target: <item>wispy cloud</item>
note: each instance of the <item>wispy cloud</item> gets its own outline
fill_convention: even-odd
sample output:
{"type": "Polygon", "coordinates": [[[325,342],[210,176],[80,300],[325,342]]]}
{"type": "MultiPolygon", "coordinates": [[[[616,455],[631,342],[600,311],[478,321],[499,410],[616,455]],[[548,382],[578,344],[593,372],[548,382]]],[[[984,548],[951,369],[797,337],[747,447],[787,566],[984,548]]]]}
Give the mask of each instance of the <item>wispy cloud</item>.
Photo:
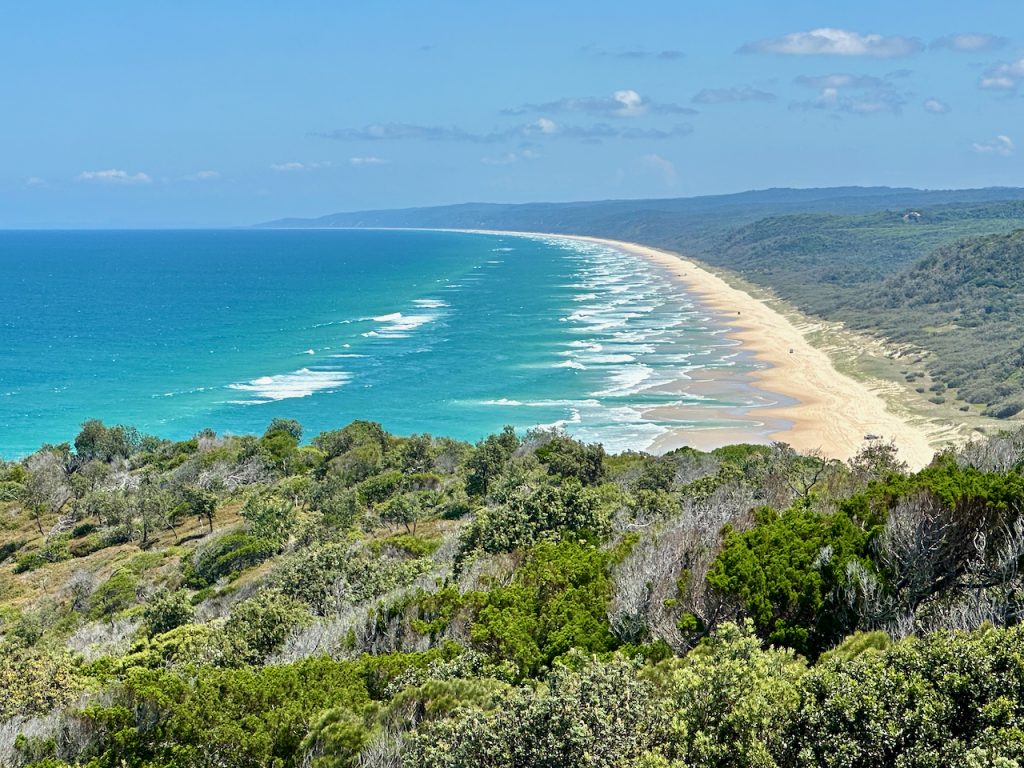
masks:
{"type": "Polygon", "coordinates": [[[985,33],[958,33],[940,38],[932,42],[930,47],[934,49],[945,49],[968,53],[992,51],[1005,47],[1009,42],[1007,38],[985,33]]]}
{"type": "Polygon", "coordinates": [[[747,86],[740,87],[709,89],[703,89],[692,97],[691,102],[706,105],[755,101],[764,102],[772,102],[776,100],[775,94],[764,91],[747,86]]]}
{"type": "Polygon", "coordinates": [[[739,49],[739,53],[765,53],[785,55],[822,55],[856,57],[891,58],[910,56],[920,51],[925,46],[916,39],[899,36],[888,36],[877,34],[863,34],[841,29],[824,27],[805,32],[790,33],[780,37],[764,39],[746,44],[739,49]]]}
{"type": "Polygon", "coordinates": [[[994,90],[1015,91],[1024,79],[1024,56],[1015,61],[1009,62],[1000,62],[986,70],[979,79],[978,87],[985,90],[994,90]]]}
{"type": "Polygon", "coordinates": [[[181,177],[185,181],[212,181],[220,179],[221,175],[219,172],[212,170],[203,170],[181,177]]]}
{"type": "Polygon", "coordinates": [[[34,176],[30,176],[25,179],[25,185],[31,187],[43,187],[48,186],[46,180],[40,177],[34,176]]]}
{"type": "Polygon", "coordinates": [[[503,114],[514,115],[537,113],[559,114],[564,113],[582,113],[602,117],[628,118],[639,117],[650,114],[695,114],[695,110],[676,104],[655,102],[630,89],[616,90],[610,97],[569,97],[543,103],[525,104],[518,107],[502,110],[503,114]]]}
{"type": "Polygon", "coordinates": [[[152,180],[150,176],[142,172],[131,174],[123,170],[117,169],[108,169],[96,171],[84,171],[79,174],[77,178],[82,181],[88,181],[115,184],[150,184],[152,180]]]}
{"type": "Polygon", "coordinates": [[[274,171],[283,173],[314,170],[331,166],[330,161],[311,162],[307,163],[295,161],[271,164],[270,169],[274,171]]]}
{"type": "Polygon", "coordinates": [[[376,156],[355,156],[349,158],[349,164],[355,167],[374,166],[387,164],[390,161],[376,156]]]}
{"type": "Polygon", "coordinates": [[[881,78],[870,76],[855,75],[843,73],[836,73],[819,76],[799,76],[793,80],[795,84],[814,89],[838,89],[842,88],[863,89],[879,88],[885,85],[886,81],[881,78]]]}
{"type": "Polygon", "coordinates": [[[892,82],[883,78],[855,75],[844,73],[837,73],[819,76],[800,76],[793,81],[797,85],[819,91],[814,99],[790,103],[790,109],[816,109],[862,115],[867,115],[884,113],[899,114],[907,102],[907,98],[896,89],[892,82]]]}
{"type": "Polygon", "coordinates": [[[666,187],[675,187],[678,181],[678,172],[673,162],[657,154],[652,154],[643,155],[639,160],[637,164],[639,169],[643,172],[653,175],[661,180],[666,187]]]}
{"type": "Polygon", "coordinates": [[[540,117],[533,121],[490,132],[471,132],[458,127],[422,125],[403,123],[374,123],[361,128],[344,128],[320,134],[322,137],[345,141],[370,141],[374,142],[397,141],[454,142],[488,144],[515,140],[548,138],[573,139],[588,142],[595,142],[607,139],[663,139],[692,133],[692,127],[688,124],[678,124],[665,128],[643,128],[605,123],[597,123],[590,125],[565,124],[546,117],[540,117]]]}
{"type": "Polygon", "coordinates": [[[526,160],[534,160],[539,158],[540,154],[533,150],[526,148],[521,150],[497,155],[486,156],[481,158],[480,162],[485,165],[496,166],[502,166],[514,164],[526,160]]]}
{"type": "Polygon", "coordinates": [[[583,50],[597,57],[636,61],[649,60],[674,61],[685,57],[685,52],[675,49],[652,50],[636,47],[631,48],[605,49],[588,46],[583,50]]]}
{"type": "Polygon", "coordinates": [[[405,123],[371,123],[361,128],[343,128],[334,130],[322,135],[326,137],[340,140],[369,141],[419,140],[428,141],[488,141],[487,134],[474,134],[452,126],[434,126],[405,123]]]}
{"type": "Polygon", "coordinates": [[[923,103],[924,109],[931,114],[948,114],[951,110],[950,106],[941,100],[934,98],[930,98],[923,103]]]}
{"type": "Polygon", "coordinates": [[[988,141],[975,143],[971,145],[974,151],[981,154],[993,154],[1005,157],[1009,156],[1014,153],[1015,147],[1014,142],[1006,135],[998,135],[993,139],[988,141]]]}

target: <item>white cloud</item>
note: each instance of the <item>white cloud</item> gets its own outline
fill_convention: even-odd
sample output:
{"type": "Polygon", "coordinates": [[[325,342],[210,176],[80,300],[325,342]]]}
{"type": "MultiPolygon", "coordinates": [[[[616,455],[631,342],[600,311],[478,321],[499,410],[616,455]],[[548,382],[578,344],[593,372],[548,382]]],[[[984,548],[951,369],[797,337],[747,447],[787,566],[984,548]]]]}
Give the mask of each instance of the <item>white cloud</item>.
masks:
{"type": "Polygon", "coordinates": [[[213,170],[203,170],[185,176],[181,178],[186,181],[210,181],[219,179],[222,175],[218,172],[213,170]]]}
{"type": "Polygon", "coordinates": [[[1014,152],[1015,148],[1014,142],[1006,135],[998,135],[994,139],[984,142],[972,144],[972,149],[976,152],[983,154],[995,154],[1005,157],[1010,155],[1014,152]]]}
{"type": "Polygon", "coordinates": [[[643,98],[637,91],[629,89],[618,90],[613,93],[613,100],[622,105],[614,110],[614,114],[624,117],[629,117],[642,115],[647,112],[647,107],[643,98]]]}
{"type": "Polygon", "coordinates": [[[935,40],[931,45],[932,48],[944,48],[959,52],[979,52],[995,50],[1004,46],[1009,42],[1006,38],[985,33],[958,33],[935,40]]]}
{"type": "Polygon", "coordinates": [[[922,49],[922,44],[915,39],[898,36],[887,36],[876,34],[861,34],[841,29],[824,27],[806,32],[791,33],[781,37],[762,40],[747,44],[739,50],[743,53],[770,53],[786,55],[826,55],[859,57],[892,58],[912,55],[922,49]]]}
{"type": "Polygon", "coordinates": [[[355,167],[373,166],[386,164],[390,161],[376,156],[354,156],[349,159],[349,164],[355,167]]]}
{"type": "Polygon", "coordinates": [[[31,176],[27,178],[26,177],[25,182],[26,186],[35,187],[42,187],[47,186],[47,182],[43,178],[35,176],[31,176]]]}
{"type": "Polygon", "coordinates": [[[992,90],[1016,90],[1021,81],[1024,81],[1024,56],[1013,62],[1001,62],[985,71],[979,80],[978,86],[983,89],[992,90]]]}
{"type": "Polygon", "coordinates": [[[84,181],[94,181],[104,183],[127,184],[148,184],[152,182],[151,177],[144,173],[140,172],[132,174],[120,169],[106,169],[108,170],[90,171],[84,171],[78,175],[78,179],[84,181]]]}
{"type": "Polygon", "coordinates": [[[557,133],[559,129],[558,124],[547,118],[542,117],[531,123],[529,127],[534,129],[539,132],[546,135],[551,135],[557,133]]]}
{"type": "Polygon", "coordinates": [[[926,111],[933,114],[944,114],[948,113],[952,110],[949,105],[938,99],[930,98],[925,101],[923,105],[926,111]]]}

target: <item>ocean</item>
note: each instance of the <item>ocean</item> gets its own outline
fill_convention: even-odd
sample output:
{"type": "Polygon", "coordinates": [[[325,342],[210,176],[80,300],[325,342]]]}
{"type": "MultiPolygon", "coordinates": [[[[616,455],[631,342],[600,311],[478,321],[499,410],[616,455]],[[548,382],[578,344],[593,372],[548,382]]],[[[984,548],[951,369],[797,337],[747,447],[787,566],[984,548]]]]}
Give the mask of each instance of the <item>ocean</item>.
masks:
{"type": "Polygon", "coordinates": [[[748,409],[765,403],[752,388],[733,386],[759,365],[727,336],[725,319],[703,306],[654,264],[605,245],[562,238],[423,231],[321,230],[194,230],[190,231],[4,231],[0,241],[0,456],[17,459],[47,442],[71,441],[85,418],[132,425],[147,433],[182,440],[209,426],[220,433],[260,433],[274,416],[299,419],[308,437],[358,418],[376,420],[394,434],[429,433],[476,440],[510,423],[518,429],[551,425],[611,450],[644,449],[671,430],[698,424],[759,427],[748,409]],[[732,385],[715,394],[689,394],[681,384],[697,372],[728,368],[732,385]],[[685,409],[686,419],[670,416],[675,405],[685,409]]]}

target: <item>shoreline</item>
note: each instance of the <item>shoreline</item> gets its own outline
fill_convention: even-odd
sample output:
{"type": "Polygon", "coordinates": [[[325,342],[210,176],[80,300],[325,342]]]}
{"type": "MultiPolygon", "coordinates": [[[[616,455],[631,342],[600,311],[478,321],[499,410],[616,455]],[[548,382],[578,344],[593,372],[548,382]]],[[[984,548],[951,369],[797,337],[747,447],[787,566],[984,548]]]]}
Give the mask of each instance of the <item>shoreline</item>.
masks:
{"type": "MultiPolygon", "coordinates": [[[[601,244],[644,259],[664,269],[671,278],[686,287],[703,305],[716,312],[729,329],[726,335],[736,340],[764,366],[745,373],[760,391],[784,397],[790,401],[754,409],[747,417],[765,421],[770,439],[788,443],[800,452],[818,451],[830,458],[849,459],[865,446],[867,434],[895,443],[901,459],[917,470],[930,463],[935,451],[924,428],[891,411],[883,397],[869,386],[837,370],[827,353],[809,342],[806,331],[762,301],[730,285],[724,279],[685,256],[639,244],[589,236],[552,233],[492,230],[450,229],[446,231],[530,237],[560,238],[601,244]]],[[[655,440],[650,449],[659,453],[687,445],[701,450],[742,440],[743,427],[705,429],[680,427],[655,440]]]]}

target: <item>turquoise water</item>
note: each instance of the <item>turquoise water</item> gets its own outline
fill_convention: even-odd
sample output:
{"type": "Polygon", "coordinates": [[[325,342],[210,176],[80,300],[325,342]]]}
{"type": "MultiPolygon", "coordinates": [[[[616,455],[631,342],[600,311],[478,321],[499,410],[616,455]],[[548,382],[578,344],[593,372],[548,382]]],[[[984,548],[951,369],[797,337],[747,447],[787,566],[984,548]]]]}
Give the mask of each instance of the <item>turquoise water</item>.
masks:
{"type": "Polygon", "coordinates": [[[375,419],[395,433],[428,432],[475,440],[507,423],[517,426],[556,425],[613,449],[642,449],[677,423],[643,416],[653,406],[678,403],[710,406],[747,406],[746,394],[702,398],[657,390],[699,368],[754,366],[723,333],[724,326],[653,265],[605,246],[564,239],[422,231],[252,230],[0,232],[0,456],[21,457],[45,442],[71,440],[83,419],[95,417],[179,440],[207,427],[230,433],[261,432],[273,416],[297,418],[311,435],[358,418],[375,419]]]}

